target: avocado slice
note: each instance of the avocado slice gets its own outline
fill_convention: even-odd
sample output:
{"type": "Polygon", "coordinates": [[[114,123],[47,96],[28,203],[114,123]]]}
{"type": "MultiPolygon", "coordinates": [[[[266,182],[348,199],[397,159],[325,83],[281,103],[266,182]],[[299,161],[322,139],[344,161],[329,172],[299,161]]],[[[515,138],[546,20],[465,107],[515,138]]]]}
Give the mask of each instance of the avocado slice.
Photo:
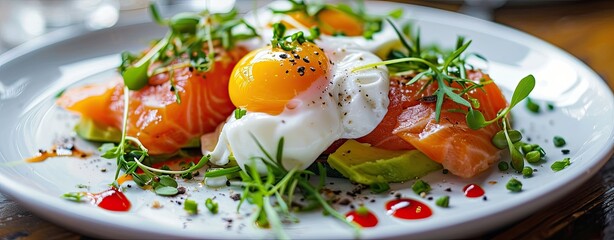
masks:
{"type": "Polygon", "coordinates": [[[75,127],[75,131],[81,138],[92,141],[103,142],[119,142],[121,139],[121,130],[113,127],[104,125],[96,122],[90,118],[82,117],[78,123],[75,127]]]}
{"type": "MultiPolygon", "coordinates": [[[[109,142],[118,143],[121,139],[121,130],[114,127],[109,126],[101,124],[96,122],[90,118],[82,117],[78,123],[75,127],[75,131],[77,135],[86,140],[100,142],[109,142]]],[[[197,137],[189,140],[182,148],[196,148],[200,147],[200,138],[197,137]]]]}
{"type": "Polygon", "coordinates": [[[442,169],[442,165],[432,160],[418,150],[410,150],[392,151],[369,146],[369,145],[360,143],[354,140],[348,140],[338,149],[332,154],[330,154],[327,160],[331,167],[338,171],[346,177],[355,182],[368,185],[378,183],[401,182],[421,177],[433,171],[442,169]]]}

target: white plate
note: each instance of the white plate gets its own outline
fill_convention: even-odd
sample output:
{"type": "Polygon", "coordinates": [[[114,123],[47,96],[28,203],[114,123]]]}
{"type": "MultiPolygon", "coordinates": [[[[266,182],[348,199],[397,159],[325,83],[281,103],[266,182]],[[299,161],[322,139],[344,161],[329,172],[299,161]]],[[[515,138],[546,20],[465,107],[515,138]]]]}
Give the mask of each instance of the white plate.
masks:
{"type": "MultiPolygon", "coordinates": [[[[168,199],[157,197],[151,192],[132,187],[125,192],[133,204],[131,211],[122,213],[106,211],[90,205],[73,203],[60,198],[60,194],[79,190],[76,184],[86,184],[94,192],[106,189],[115,169],[111,160],[57,158],[34,164],[23,163],[22,159],[35,155],[38,149],[50,147],[54,138],[71,133],[75,118],[54,106],[54,95],[67,86],[92,81],[103,81],[114,74],[122,50],[136,51],[143,48],[150,39],[163,36],[164,29],[148,23],[122,26],[69,38],[70,33],[25,45],[0,56],[0,134],[0,190],[40,216],[76,231],[95,236],[121,238],[273,238],[272,232],[254,227],[249,219],[253,207],[246,203],[238,214],[235,210],[237,204],[228,197],[232,189],[208,189],[196,183],[179,183],[189,187],[190,194],[168,199]],[[202,211],[196,216],[188,216],[180,205],[170,202],[187,197],[198,200],[202,211]],[[217,216],[206,213],[203,202],[207,196],[217,196],[221,212],[217,216]],[[155,210],[149,206],[157,198],[165,207],[155,210]],[[231,225],[222,218],[233,218],[231,225]]],[[[540,40],[518,31],[462,15],[422,7],[388,3],[375,3],[368,8],[380,12],[399,7],[405,8],[407,16],[415,21],[421,28],[423,41],[451,47],[458,34],[474,40],[469,51],[481,53],[490,60],[489,72],[500,84],[508,96],[519,79],[528,74],[535,74],[538,83],[531,97],[543,103],[553,102],[556,110],[531,115],[521,104],[514,112],[516,126],[548,152],[548,162],[534,167],[538,170],[532,178],[520,179],[524,185],[522,193],[510,193],[504,187],[508,179],[516,174],[499,172],[496,167],[476,178],[462,179],[437,172],[424,177],[434,188],[430,196],[451,195],[450,209],[436,207],[433,200],[421,199],[434,210],[433,216],[423,220],[401,220],[384,214],[384,203],[395,197],[389,194],[372,195],[366,190],[353,204],[364,203],[379,216],[380,222],[377,227],[363,230],[362,238],[414,237],[435,238],[459,238],[483,233],[524,217],[571,191],[599,170],[610,155],[614,139],[614,117],[612,92],[594,72],[572,56],[540,40]],[[572,163],[567,169],[554,173],[549,167],[551,163],[565,156],[551,144],[553,135],[565,136],[572,163]],[[465,198],[461,192],[462,186],[474,182],[485,189],[488,200],[465,198]]],[[[316,211],[299,215],[301,223],[288,225],[287,231],[293,238],[353,238],[351,230],[343,224],[316,211]]],[[[407,197],[419,199],[409,188],[409,183],[393,185],[393,190],[407,197]]],[[[333,189],[349,190],[354,187],[343,180],[328,179],[335,185],[327,185],[333,189]]],[[[92,150],[96,146],[80,141],[78,146],[92,150]]],[[[336,206],[343,213],[349,210],[349,206],[336,206]]]]}

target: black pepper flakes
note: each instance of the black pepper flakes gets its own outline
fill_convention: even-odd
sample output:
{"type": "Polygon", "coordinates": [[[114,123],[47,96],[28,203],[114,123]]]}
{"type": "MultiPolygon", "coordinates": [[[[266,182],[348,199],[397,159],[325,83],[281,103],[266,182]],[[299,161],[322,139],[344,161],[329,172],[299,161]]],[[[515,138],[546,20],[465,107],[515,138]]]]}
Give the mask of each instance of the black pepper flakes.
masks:
{"type": "Polygon", "coordinates": [[[570,150],[568,149],[563,149],[560,151],[564,154],[569,154],[570,152],[570,150]]]}
{"type": "Polygon", "coordinates": [[[182,186],[178,187],[177,188],[178,194],[184,194],[186,192],[186,188],[182,186]]]}
{"type": "Polygon", "coordinates": [[[302,59],[305,63],[310,63],[310,62],[307,56],[302,59]]]}
{"type": "Polygon", "coordinates": [[[305,67],[302,66],[297,68],[297,71],[301,77],[302,76],[305,74],[305,67]]]}
{"type": "Polygon", "coordinates": [[[241,195],[237,193],[233,194],[229,197],[233,200],[236,201],[237,201],[241,199],[241,195]]]}
{"type": "Polygon", "coordinates": [[[487,196],[483,196],[482,200],[483,198],[483,201],[487,201],[488,200],[487,196]]]}
{"type": "Polygon", "coordinates": [[[340,201],[339,202],[340,205],[345,206],[349,205],[351,201],[349,199],[345,198],[340,201]]]}
{"type": "Polygon", "coordinates": [[[289,58],[288,57],[288,55],[284,53],[282,54],[280,54],[279,57],[283,59],[289,58]]]}
{"type": "Polygon", "coordinates": [[[450,192],[452,191],[451,188],[446,188],[445,191],[450,192]]]}
{"type": "Polygon", "coordinates": [[[314,72],[317,70],[313,67],[310,67],[310,69],[313,73],[314,72]]]}

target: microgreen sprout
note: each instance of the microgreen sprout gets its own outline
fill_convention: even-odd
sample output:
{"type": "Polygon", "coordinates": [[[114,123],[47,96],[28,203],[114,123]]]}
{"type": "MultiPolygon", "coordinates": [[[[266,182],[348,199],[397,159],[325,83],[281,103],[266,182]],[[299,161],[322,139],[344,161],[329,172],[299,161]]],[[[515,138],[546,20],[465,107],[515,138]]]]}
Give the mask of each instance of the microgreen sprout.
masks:
{"type": "MultiPolygon", "coordinates": [[[[260,226],[270,226],[276,234],[278,239],[288,238],[283,229],[282,219],[295,219],[290,212],[290,208],[295,191],[301,189],[305,199],[310,199],[322,207],[325,212],[354,228],[358,236],[358,227],[353,223],[347,221],[344,215],[340,214],[328,204],[327,200],[322,197],[318,189],[313,187],[308,179],[315,173],[305,170],[301,170],[294,168],[287,170],[283,165],[283,161],[284,137],[280,138],[277,145],[277,149],[274,155],[268,152],[252,134],[252,136],[263,156],[258,156],[250,158],[251,164],[247,164],[243,166],[244,170],[239,172],[242,180],[241,184],[244,188],[237,210],[246,199],[258,208],[255,221],[260,226]],[[267,170],[265,175],[261,175],[258,170],[257,163],[262,163],[267,170]]],[[[320,172],[320,174],[325,174],[325,172],[320,172]]]]}
{"type": "Polygon", "coordinates": [[[171,91],[174,91],[178,103],[180,103],[179,94],[173,81],[173,75],[174,71],[181,68],[190,67],[201,72],[207,71],[211,69],[215,60],[215,52],[214,45],[221,45],[226,51],[234,46],[236,42],[258,36],[255,29],[242,19],[237,19],[237,12],[235,8],[228,13],[211,14],[206,10],[200,13],[179,13],[167,19],[162,18],[155,4],[151,3],[149,9],[154,21],[161,25],[169,28],[168,33],[143,55],[138,56],[125,52],[121,54],[122,62],[118,69],[124,80],[124,84],[131,90],[139,90],[148,84],[148,78],[159,73],[169,72],[169,79],[171,83],[171,91]],[[156,62],[154,70],[149,68],[156,62]],[[211,25],[216,25],[215,30],[212,30],[211,25]]]}
{"type": "MultiPolygon", "coordinates": [[[[362,23],[362,34],[365,39],[373,39],[374,35],[382,30],[383,20],[386,16],[379,16],[367,14],[366,7],[363,1],[357,1],[358,5],[354,8],[345,4],[329,4],[317,1],[289,0],[290,8],[284,9],[271,9],[272,13],[283,14],[295,13],[297,12],[302,13],[306,16],[314,19],[320,28],[328,30],[335,36],[346,36],[347,34],[341,30],[336,29],[326,22],[321,20],[319,16],[322,11],[334,11],[339,12],[355,19],[362,23]]],[[[391,11],[386,15],[389,17],[397,19],[401,17],[403,13],[403,9],[398,8],[391,11]]]]}
{"type": "Polygon", "coordinates": [[[570,158],[563,158],[565,159],[554,162],[551,166],[551,169],[556,172],[560,171],[567,167],[567,166],[571,165],[570,158]]]}
{"type": "Polygon", "coordinates": [[[274,24],[273,25],[273,39],[271,40],[271,44],[274,49],[278,47],[286,51],[290,51],[294,50],[299,46],[305,42],[312,42],[319,37],[320,33],[319,29],[316,27],[310,29],[310,36],[305,36],[303,32],[299,31],[293,34],[289,35],[285,35],[286,31],[286,27],[283,23],[279,22],[274,24]]]}
{"type": "Polygon", "coordinates": [[[210,198],[207,198],[205,202],[205,205],[209,211],[213,214],[217,214],[218,212],[219,206],[218,208],[218,203],[214,201],[210,198]]]}

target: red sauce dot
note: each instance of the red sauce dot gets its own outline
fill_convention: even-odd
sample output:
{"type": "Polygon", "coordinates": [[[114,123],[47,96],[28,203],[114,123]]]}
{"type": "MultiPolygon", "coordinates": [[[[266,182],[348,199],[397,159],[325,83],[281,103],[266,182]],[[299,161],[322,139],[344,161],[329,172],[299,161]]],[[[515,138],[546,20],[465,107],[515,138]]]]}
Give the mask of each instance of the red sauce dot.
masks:
{"type": "Polygon", "coordinates": [[[374,215],[371,211],[367,211],[366,213],[359,214],[356,210],[355,210],[348,212],[346,215],[346,220],[351,222],[355,222],[356,223],[362,227],[373,227],[377,225],[378,224],[378,220],[375,214],[374,215]]]}
{"type": "Polygon", "coordinates": [[[471,198],[475,198],[483,196],[485,192],[484,191],[479,185],[475,184],[467,184],[463,189],[464,195],[467,197],[471,198]]]}
{"type": "Polygon", "coordinates": [[[387,214],[398,218],[405,219],[413,219],[411,220],[419,219],[429,218],[432,214],[432,210],[425,204],[416,200],[405,198],[398,199],[392,200],[386,203],[387,214]]]}
{"type": "Polygon", "coordinates": [[[90,203],[104,209],[112,211],[127,211],[131,208],[131,203],[125,195],[116,188],[112,188],[99,193],[87,193],[88,198],[90,199],[90,203]]]}

